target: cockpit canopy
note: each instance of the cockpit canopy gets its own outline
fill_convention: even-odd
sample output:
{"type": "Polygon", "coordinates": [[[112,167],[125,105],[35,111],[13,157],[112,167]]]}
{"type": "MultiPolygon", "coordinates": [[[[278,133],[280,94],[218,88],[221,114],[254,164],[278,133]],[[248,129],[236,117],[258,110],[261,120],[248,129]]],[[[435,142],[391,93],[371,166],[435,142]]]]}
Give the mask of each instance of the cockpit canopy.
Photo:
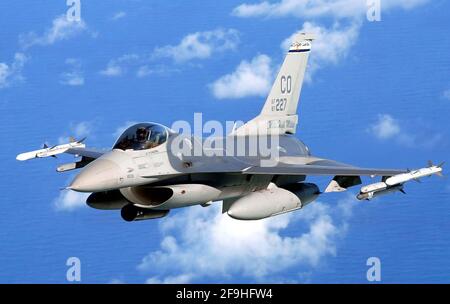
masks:
{"type": "Polygon", "coordinates": [[[140,123],[132,126],[125,130],[116,142],[112,149],[129,150],[127,149],[137,150],[141,150],[150,149],[158,146],[162,144],[167,141],[168,133],[167,129],[163,126],[158,124],[152,123],[140,123]]]}

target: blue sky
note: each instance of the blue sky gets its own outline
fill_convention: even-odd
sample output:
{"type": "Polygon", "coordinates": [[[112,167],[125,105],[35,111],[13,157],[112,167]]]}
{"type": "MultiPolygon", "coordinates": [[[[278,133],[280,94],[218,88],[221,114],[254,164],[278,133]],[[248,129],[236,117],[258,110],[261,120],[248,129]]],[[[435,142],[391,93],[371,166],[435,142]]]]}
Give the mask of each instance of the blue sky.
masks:
{"type": "MultiPolygon", "coordinates": [[[[265,2],[253,1],[197,2],[171,1],[81,1],[81,22],[67,22],[65,0],[52,1],[3,1],[0,5],[0,67],[1,159],[3,167],[0,183],[2,207],[0,211],[0,282],[66,282],[66,259],[73,256],[81,258],[83,283],[130,282],[311,282],[315,283],[366,282],[366,260],[373,256],[381,258],[383,282],[449,282],[450,257],[450,181],[434,177],[406,185],[407,195],[396,194],[365,203],[354,201],[355,188],[347,193],[325,195],[301,211],[257,222],[240,222],[221,215],[219,205],[178,210],[161,220],[125,223],[117,212],[104,212],[86,207],[82,195],[58,190],[73,178],[73,174],[57,174],[53,169],[71,157],[17,163],[14,155],[47,143],[55,144],[70,136],[88,136],[87,145],[110,148],[118,131],[130,122],[153,121],[168,125],[179,119],[193,121],[193,112],[202,112],[205,120],[249,120],[258,113],[284,55],[285,40],[298,31],[307,30],[316,34],[299,109],[300,119],[297,136],[307,143],[314,154],[361,166],[412,168],[424,166],[428,158],[437,162],[447,160],[450,151],[448,114],[450,110],[449,3],[445,1],[407,0],[381,0],[381,22],[367,22],[365,0],[338,0],[323,2],[286,0],[265,2]]],[[[326,186],[328,179],[310,178],[322,187],[326,186]]]]}

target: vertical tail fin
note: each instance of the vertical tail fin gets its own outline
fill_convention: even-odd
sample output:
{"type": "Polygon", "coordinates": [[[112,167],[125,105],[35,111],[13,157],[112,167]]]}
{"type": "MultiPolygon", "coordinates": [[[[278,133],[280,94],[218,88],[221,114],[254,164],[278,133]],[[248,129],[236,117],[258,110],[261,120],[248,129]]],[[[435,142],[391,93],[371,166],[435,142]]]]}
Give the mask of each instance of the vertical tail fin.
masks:
{"type": "Polygon", "coordinates": [[[235,134],[241,135],[254,133],[255,126],[259,133],[274,133],[283,134],[288,133],[293,134],[295,132],[298,119],[297,110],[300,94],[303,82],[308,59],[311,48],[311,43],[314,38],[311,34],[301,33],[295,36],[270,92],[259,116],[250,121],[236,130],[235,134]]]}
{"type": "Polygon", "coordinates": [[[282,115],[296,115],[298,103],[303,82],[308,58],[311,48],[311,42],[313,39],[311,35],[302,33],[295,36],[292,44],[287,54],[261,112],[261,115],[273,115],[277,116],[282,115]]]}

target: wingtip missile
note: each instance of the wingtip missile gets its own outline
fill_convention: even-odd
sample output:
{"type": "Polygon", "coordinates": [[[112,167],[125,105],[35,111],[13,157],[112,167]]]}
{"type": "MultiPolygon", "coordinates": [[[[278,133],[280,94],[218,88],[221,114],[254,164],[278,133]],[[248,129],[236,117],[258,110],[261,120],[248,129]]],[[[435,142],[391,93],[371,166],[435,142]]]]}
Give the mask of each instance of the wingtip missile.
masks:
{"type": "Polygon", "coordinates": [[[54,157],[54,158],[59,154],[63,153],[72,148],[85,148],[85,144],[75,141],[76,142],[71,142],[66,144],[56,145],[49,147],[46,145],[41,149],[23,153],[19,154],[16,156],[16,160],[23,161],[35,158],[54,157]]]}
{"type": "Polygon", "coordinates": [[[400,184],[413,180],[420,182],[420,178],[421,178],[433,175],[439,175],[442,171],[442,167],[436,166],[432,164],[432,161],[427,164],[431,164],[431,166],[426,167],[411,171],[411,172],[404,173],[396,175],[393,176],[386,179],[385,183],[389,186],[400,184]]]}
{"type": "Polygon", "coordinates": [[[375,183],[362,187],[357,197],[360,201],[364,199],[369,200],[376,196],[394,192],[399,191],[406,194],[403,188],[403,184],[409,181],[413,180],[420,183],[420,178],[427,177],[434,175],[442,176],[442,168],[443,162],[439,165],[435,165],[430,161],[428,161],[428,167],[426,167],[411,171],[409,170],[405,173],[403,173],[389,177],[383,178],[381,182],[375,183]]]}

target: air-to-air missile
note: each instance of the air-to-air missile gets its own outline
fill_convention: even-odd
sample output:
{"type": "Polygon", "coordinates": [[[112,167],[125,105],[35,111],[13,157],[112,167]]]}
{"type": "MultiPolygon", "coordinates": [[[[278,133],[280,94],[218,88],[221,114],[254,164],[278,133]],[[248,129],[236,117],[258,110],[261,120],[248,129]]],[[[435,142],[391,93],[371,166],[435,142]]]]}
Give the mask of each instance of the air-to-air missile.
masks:
{"type": "Polygon", "coordinates": [[[67,150],[77,148],[85,148],[85,144],[82,142],[86,139],[84,138],[78,141],[73,138],[70,138],[70,143],[58,145],[55,145],[50,147],[44,144],[42,149],[36,150],[30,152],[22,153],[17,155],[16,159],[22,161],[31,159],[36,158],[42,158],[51,156],[54,157],[59,154],[65,153],[67,150]]]}
{"type": "Polygon", "coordinates": [[[433,175],[437,175],[442,176],[442,167],[443,163],[437,165],[433,165],[430,161],[428,167],[415,170],[385,178],[380,182],[370,184],[361,188],[360,192],[357,196],[357,199],[362,200],[369,200],[375,197],[398,191],[405,193],[403,189],[404,183],[412,180],[419,181],[420,178],[429,176],[433,175]]]}

